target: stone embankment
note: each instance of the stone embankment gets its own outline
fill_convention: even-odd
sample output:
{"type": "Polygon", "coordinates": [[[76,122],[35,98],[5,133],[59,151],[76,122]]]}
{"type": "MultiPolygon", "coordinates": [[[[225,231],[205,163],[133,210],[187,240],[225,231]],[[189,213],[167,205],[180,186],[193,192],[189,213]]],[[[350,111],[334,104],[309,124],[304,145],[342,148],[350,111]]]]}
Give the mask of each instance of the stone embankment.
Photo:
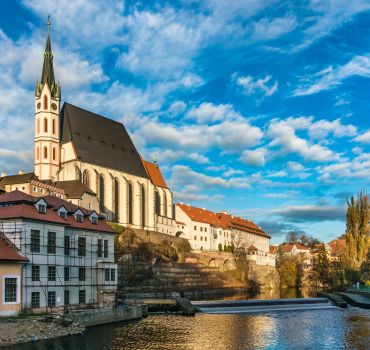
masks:
{"type": "Polygon", "coordinates": [[[0,320],[0,347],[10,346],[18,343],[22,343],[71,335],[81,334],[85,332],[85,327],[76,322],[59,316],[46,318],[39,316],[35,317],[33,316],[22,318],[9,318],[0,320]]]}

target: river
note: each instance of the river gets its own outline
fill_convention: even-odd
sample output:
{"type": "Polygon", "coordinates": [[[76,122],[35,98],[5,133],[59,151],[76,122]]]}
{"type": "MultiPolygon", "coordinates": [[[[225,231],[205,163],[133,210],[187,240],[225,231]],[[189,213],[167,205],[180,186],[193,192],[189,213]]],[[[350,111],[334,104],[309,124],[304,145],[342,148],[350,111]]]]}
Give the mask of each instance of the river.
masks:
{"type": "Polygon", "coordinates": [[[370,310],[354,308],[343,309],[331,308],[333,309],[273,312],[261,314],[198,314],[194,317],[186,317],[166,314],[150,316],[137,322],[99,326],[88,329],[86,334],[79,336],[74,336],[20,345],[11,348],[17,350],[105,350],[225,350],[270,349],[285,350],[312,349],[316,350],[323,349],[333,350],[350,349],[366,350],[370,348],[370,310]]]}

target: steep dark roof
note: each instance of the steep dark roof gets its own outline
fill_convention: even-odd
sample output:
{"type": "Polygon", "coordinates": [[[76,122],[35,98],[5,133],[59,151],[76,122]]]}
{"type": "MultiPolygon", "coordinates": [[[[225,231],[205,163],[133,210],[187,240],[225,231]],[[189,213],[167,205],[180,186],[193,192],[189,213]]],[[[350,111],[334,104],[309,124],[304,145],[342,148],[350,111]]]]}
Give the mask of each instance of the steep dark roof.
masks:
{"type": "Polygon", "coordinates": [[[2,203],[7,203],[5,204],[12,203],[34,203],[37,199],[38,198],[29,195],[21,191],[17,190],[14,191],[6,193],[0,195],[0,207],[2,203]]]}
{"type": "Polygon", "coordinates": [[[93,195],[97,195],[80,181],[78,180],[71,180],[69,181],[60,181],[55,183],[55,186],[63,190],[67,197],[71,199],[72,198],[81,198],[85,192],[86,193],[93,195]]]}
{"type": "Polygon", "coordinates": [[[38,178],[33,172],[31,173],[27,173],[18,175],[14,175],[6,176],[0,179],[0,186],[8,185],[13,184],[17,184],[28,183],[32,180],[38,180],[38,178]]]}
{"type": "Polygon", "coordinates": [[[49,83],[48,84],[51,88],[54,84],[55,86],[55,81],[53,63],[53,56],[51,47],[50,36],[50,32],[48,32],[45,49],[44,55],[43,70],[42,68],[41,84],[49,83]]]}
{"type": "Polygon", "coordinates": [[[144,178],[149,178],[139,155],[132,141],[123,124],[101,116],[72,105],[68,103],[64,103],[61,113],[62,123],[61,137],[62,143],[73,142],[75,150],[79,159],[85,162],[117,170],[144,178]]]}

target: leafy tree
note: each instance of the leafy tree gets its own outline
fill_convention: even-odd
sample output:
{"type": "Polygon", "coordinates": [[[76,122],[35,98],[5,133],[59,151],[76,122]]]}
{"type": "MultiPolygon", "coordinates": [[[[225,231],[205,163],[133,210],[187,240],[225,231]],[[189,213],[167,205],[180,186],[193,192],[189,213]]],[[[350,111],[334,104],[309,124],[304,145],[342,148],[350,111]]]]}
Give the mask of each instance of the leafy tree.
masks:
{"type": "Polygon", "coordinates": [[[319,246],[317,250],[317,254],[313,260],[313,269],[317,274],[319,281],[325,285],[329,283],[330,275],[330,263],[327,251],[324,245],[325,244],[323,244],[319,246]]]}
{"type": "Polygon", "coordinates": [[[346,246],[344,252],[344,265],[349,274],[350,279],[352,280],[357,277],[354,273],[359,271],[361,265],[366,259],[369,246],[369,222],[370,218],[369,205],[369,199],[367,194],[363,190],[358,194],[356,199],[352,196],[350,200],[347,200],[347,218],[345,238],[346,240],[346,246]]]}

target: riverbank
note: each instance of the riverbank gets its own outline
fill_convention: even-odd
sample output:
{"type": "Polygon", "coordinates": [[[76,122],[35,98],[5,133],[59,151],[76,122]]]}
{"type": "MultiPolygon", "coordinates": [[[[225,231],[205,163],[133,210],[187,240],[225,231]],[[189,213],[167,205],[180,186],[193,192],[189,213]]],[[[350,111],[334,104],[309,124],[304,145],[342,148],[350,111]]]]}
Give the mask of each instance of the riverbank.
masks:
{"type": "Polygon", "coordinates": [[[12,317],[0,320],[0,347],[7,347],[15,344],[31,342],[48,339],[74,335],[82,334],[86,331],[86,327],[77,322],[57,316],[51,318],[47,318],[44,316],[28,316],[23,318],[17,317],[12,317]]]}

